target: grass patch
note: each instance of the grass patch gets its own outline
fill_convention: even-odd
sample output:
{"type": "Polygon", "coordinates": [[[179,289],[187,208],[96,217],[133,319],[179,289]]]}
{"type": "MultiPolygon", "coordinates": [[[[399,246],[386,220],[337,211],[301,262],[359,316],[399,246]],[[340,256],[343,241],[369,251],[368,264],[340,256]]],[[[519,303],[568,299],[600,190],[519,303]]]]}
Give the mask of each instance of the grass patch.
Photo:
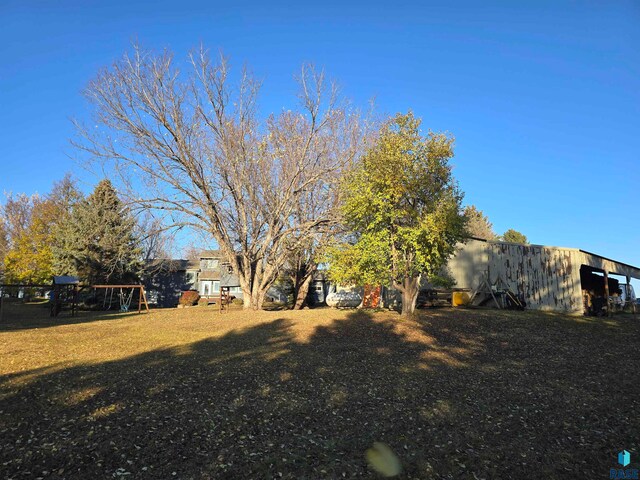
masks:
{"type": "Polygon", "coordinates": [[[212,308],[157,310],[143,315],[91,313],[51,320],[42,305],[16,305],[0,328],[0,478],[280,478],[377,478],[366,466],[364,453],[376,440],[387,444],[401,457],[404,478],[604,478],[615,465],[615,454],[622,449],[638,453],[640,391],[638,350],[640,321],[629,315],[595,319],[541,313],[442,309],[421,312],[414,320],[401,320],[395,313],[329,310],[245,312],[238,309],[222,315],[212,308]]]}

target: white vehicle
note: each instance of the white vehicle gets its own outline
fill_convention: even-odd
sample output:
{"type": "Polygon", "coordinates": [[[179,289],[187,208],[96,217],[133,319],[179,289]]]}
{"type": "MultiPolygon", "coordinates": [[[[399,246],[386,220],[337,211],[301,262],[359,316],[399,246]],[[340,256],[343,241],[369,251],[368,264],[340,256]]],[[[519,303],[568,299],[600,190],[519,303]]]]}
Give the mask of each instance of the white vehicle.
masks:
{"type": "Polygon", "coordinates": [[[637,299],[634,290],[633,285],[629,284],[620,284],[620,288],[622,291],[621,297],[626,305],[627,302],[634,303],[635,303],[637,299]]]}

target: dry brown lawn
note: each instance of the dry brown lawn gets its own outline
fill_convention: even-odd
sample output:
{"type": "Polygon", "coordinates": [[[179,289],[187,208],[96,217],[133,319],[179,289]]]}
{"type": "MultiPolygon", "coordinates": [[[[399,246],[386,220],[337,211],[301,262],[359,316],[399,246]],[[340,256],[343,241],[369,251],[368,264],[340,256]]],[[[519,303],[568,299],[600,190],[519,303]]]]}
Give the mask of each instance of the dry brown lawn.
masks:
{"type": "Polygon", "coordinates": [[[220,314],[212,307],[152,311],[144,315],[95,313],[49,320],[42,305],[8,305],[0,331],[0,479],[45,478],[99,479],[104,478],[216,479],[221,478],[378,478],[367,466],[363,453],[375,441],[385,442],[400,456],[404,478],[607,478],[619,449],[631,451],[633,467],[640,452],[640,376],[639,359],[640,319],[622,315],[609,319],[588,319],[529,312],[442,309],[422,311],[416,320],[402,320],[393,312],[339,311],[327,309],[220,314]]]}

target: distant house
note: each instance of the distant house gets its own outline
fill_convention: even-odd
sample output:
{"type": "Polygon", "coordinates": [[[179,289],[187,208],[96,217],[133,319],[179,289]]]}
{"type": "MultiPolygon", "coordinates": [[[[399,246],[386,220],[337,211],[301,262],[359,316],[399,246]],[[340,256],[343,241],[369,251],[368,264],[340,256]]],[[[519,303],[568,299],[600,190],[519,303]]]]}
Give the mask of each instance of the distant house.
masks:
{"type": "Polygon", "coordinates": [[[170,259],[162,259],[152,260],[147,263],[143,279],[149,303],[162,307],[172,307],[176,306],[182,292],[188,290],[196,290],[202,297],[214,300],[220,296],[220,286],[228,286],[232,295],[237,298],[242,298],[242,293],[237,276],[231,272],[231,267],[219,250],[206,250],[201,253],[198,260],[170,259]]]}
{"type": "MultiPolygon", "coordinates": [[[[220,295],[221,287],[228,287],[231,295],[242,300],[243,296],[238,276],[233,270],[228,260],[220,250],[205,250],[200,253],[198,260],[170,259],[161,259],[148,262],[143,279],[149,303],[162,307],[172,307],[176,306],[182,292],[186,290],[195,290],[204,298],[209,299],[214,303],[220,295]]],[[[319,305],[324,304],[330,288],[330,283],[324,270],[315,271],[309,290],[307,300],[310,305],[319,305]]],[[[267,291],[267,301],[286,302],[290,292],[282,284],[276,284],[267,291]]]]}
{"type": "Polygon", "coordinates": [[[145,272],[142,277],[143,284],[144,284],[148,302],[159,307],[176,307],[182,291],[194,289],[197,282],[197,270],[198,264],[187,260],[179,259],[155,259],[148,262],[145,268],[145,272]]]}
{"type": "MultiPolygon", "coordinates": [[[[201,297],[214,299],[219,296],[221,287],[228,287],[230,295],[236,298],[242,299],[243,295],[238,276],[233,270],[228,260],[220,250],[207,250],[200,253],[199,270],[196,272],[197,276],[197,289],[201,297]]],[[[267,297],[268,301],[287,302],[287,292],[275,285],[267,291],[267,297]]]]}
{"type": "Polygon", "coordinates": [[[307,296],[307,303],[312,306],[324,305],[326,301],[326,296],[330,293],[331,285],[325,270],[318,270],[314,272],[307,296]]]}
{"type": "Polygon", "coordinates": [[[231,266],[225,256],[218,250],[207,250],[200,253],[199,268],[196,273],[197,277],[196,288],[201,296],[206,298],[219,297],[220,293],[220,287],[229,287],[231,295],[237,298],[242,298],[243,296],[237,275],[232,272],[231,266]]]}

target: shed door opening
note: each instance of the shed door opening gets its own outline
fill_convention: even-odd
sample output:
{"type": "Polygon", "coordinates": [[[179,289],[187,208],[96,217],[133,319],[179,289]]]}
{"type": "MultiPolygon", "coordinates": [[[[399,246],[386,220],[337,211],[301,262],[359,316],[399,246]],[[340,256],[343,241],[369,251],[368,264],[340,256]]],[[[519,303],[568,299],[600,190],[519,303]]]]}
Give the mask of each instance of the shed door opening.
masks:
{"type": "MultiPolygon", "coordinates": [[[[608,311],[608,299],[606,293],[604,272],[600,270],[583,264],[580,269],[580,276],[583,299],[583,310],[585,315],[605,316],[608,311]]],[[[608,281],[608,285],[609,297],[621,294],[620,282],[616,279],[609,276],[608,281]]]]}

